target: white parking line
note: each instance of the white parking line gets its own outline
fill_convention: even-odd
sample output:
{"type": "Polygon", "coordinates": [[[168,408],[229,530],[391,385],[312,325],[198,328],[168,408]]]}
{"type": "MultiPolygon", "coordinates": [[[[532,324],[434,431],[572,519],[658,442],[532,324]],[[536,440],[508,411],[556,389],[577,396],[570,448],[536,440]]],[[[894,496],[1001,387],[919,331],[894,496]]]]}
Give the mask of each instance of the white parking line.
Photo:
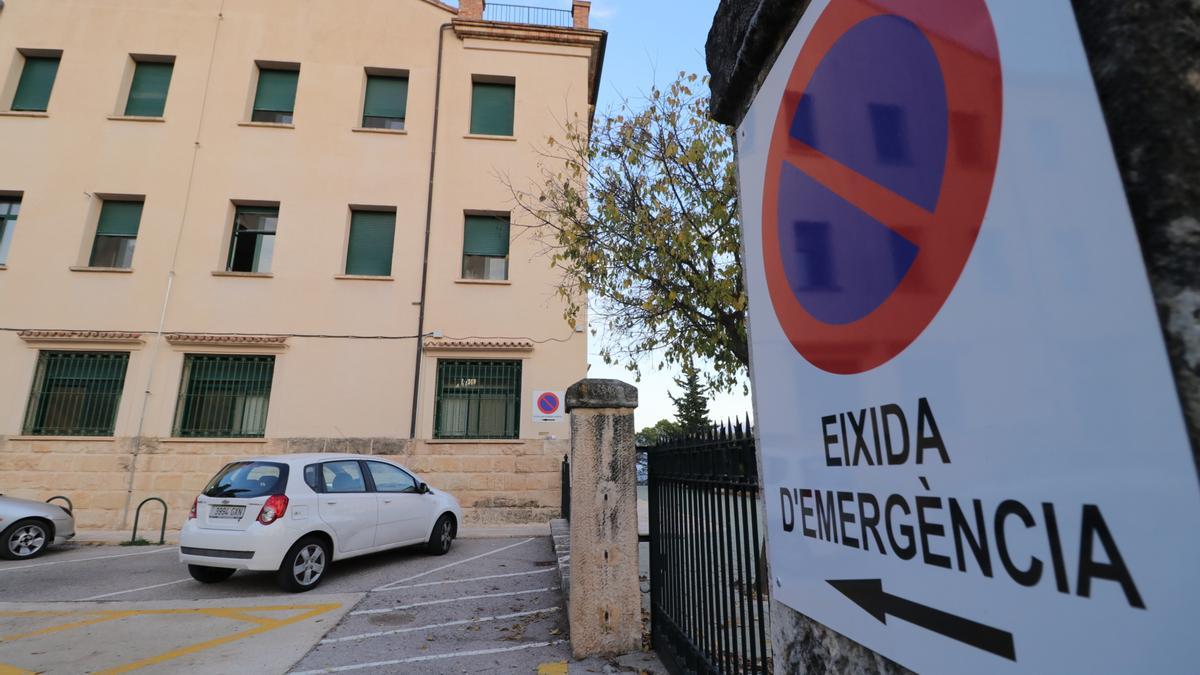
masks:
{"type": "Polygon", "coordinates": [[[419,607],[451,603],[475,599],[505,597],[560,590],[557,586],[519,591],[483,594],[428,601],[386,608],[352,611],[350,615],[361,615],[386,613],[419,607]]]}
{"type": "Polygon", "coordinates": [[[443,623],[414,627],[410,627],[359,634],[335,638],[322,639],[319,644],[324,644],[351,641],[433,629],[515,618],[559,611],[560,607],[555,606],[549,608],[539,609],[499,615],[451,621],[443,623]]]}
{"type": "Polygon", "coordinates": [[[32,564],[13,567],[0,567],[0,573],[25,569],[97,560],[112,559],[166,552],[177,551],[177,547],[167,547],[153,550],[135,552],[131,553],[64,560],[56,560],[32,564]]]}
{"type": "Polygon", "coordinates": [[[547,568],[544,569],[504,574],[498,574],[467,578],[433,582],[428,582],[398,586],[390,586],[383,590],[399,590],[424,587],[471,582],[494,579],[534,575],[552,572],[556,572],[557,568],[547,568]]]}
{"type": "Polygon", "coordinates": [[[536,538],[529,538],[522,541],[462,560],[451,563],[386,584],[372,589],[372,591],[378,591],[389,590],[393,587],[415,579],[419,578],[472,561],[499,553],[534,540],[536,538]]]}
{"type": "Polygon", "coordinates": [[[470,656],[477,656],[504,653],[552,646],[562,644],[565,640],[549,641],[525,644],[511,647],[456,652],[443,654],[427,655],[391,660],[340,666],[294,673],[291,675],[316,675],[326,673],[344,672],[368,668],[377,668],[387,666],[428,661],[470,656]]]}
{"type": "Polygon", "coordinates": [[[76,600],[79,602],[97,600],[110,597],[168,586],[193,580],[189,577],[183,579],[131,589],[92,596],[76,600]]]}

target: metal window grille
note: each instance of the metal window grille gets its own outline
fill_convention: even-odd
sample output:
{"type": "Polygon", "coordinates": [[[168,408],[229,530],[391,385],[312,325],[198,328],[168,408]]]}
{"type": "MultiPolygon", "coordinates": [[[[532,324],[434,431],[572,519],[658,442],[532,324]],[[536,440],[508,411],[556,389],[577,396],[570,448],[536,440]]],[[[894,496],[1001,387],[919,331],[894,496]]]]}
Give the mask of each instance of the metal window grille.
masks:
{"type": "Polygon", "coordinates": [[[34,381],[27,410],[24,428],[25,435],[112,436],[123,387],[128,360],[128,352],[69,352],[43,351],[39,355],[34,381]]]}
{"type": "Polygon", "coordinates": [[[484,7],[483,19],[486,21],[562,27],[569,28],[573,26],[573,16],[571,10],[495,3],[487,2],[484,7]]]}
{"type": "Polygon", "coordinates": [[[264,436],[274,368],[274,356],[189,355],[185,358],[176,413],[175,435],[179,437],[210,437],[231,438],[264,436]]]}
{"type": "Polygon", "coordinates": [[[517,438],[519,434],[519,417],[521,393],[521,361],[438,360],[434,434],[436,438],[491,439],[517,438]]]}

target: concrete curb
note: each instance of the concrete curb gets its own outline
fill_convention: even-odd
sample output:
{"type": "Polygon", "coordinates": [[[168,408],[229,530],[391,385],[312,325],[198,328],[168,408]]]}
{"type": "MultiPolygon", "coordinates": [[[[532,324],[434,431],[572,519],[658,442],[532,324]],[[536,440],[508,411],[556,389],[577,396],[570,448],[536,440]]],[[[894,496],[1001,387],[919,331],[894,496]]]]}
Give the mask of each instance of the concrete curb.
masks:
{"type": "MultiPolygon", "coordinates": [[[[546,526],[541,523],[495,526],[464,526],[459,529],[458,538],[465,539],[525,537],[536,536],[545,536],[546,526]]],[[[76,545],[93,546],[118,545],[129,542],[130,533],[104,530],[79,531],[70,542],[76,545]]],[[[167,531],[165,539],[165,545],[179,545],[179,532],[167,531]]],[[[139,531],[139,538],[149,540],[153,545],[157,545],[158,531],[148,535],[139,531]]]]}

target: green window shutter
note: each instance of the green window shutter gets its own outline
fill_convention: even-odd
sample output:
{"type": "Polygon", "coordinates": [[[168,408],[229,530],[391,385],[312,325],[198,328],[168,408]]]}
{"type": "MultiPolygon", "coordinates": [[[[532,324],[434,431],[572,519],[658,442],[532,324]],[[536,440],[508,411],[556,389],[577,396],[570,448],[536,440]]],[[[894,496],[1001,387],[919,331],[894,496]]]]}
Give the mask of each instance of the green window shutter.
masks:
{"type": "Polygon", "coordinates": [[[137,62],[125,111],[126,116],[162,117],[173,71],[173,63],[149,62],[137,62]]]}
{"type": "Polygon", "coordinates": [[[463,254],[470,255],[504,257],[508,255],[509,249],[509,222],[507,218],[491,216],[466,216],[463,254]]]}
{"type": "Polygon", "coordinates": [[[111,201],[105,200],[103,204],[97,228],[97,235],[130,236],[137,236],[143,207],[143,202],[119,201],[111,201]]]}
{"type": "Polygon", "coordinates": [[[364,117],[405,118],[406,112],[408,77],[378,76],[373,75],[368,76],[366,96],[364,107],[364,117]]]}
{"type": "Polygon", "coordinates": [[[475,82],[473,88],[471,118],[471,133],[476,134],[509,136],[513,135],[513,125],[515,94],[515,86],[510,84],[502,84],[475,82]]]}
{"type": "Polygon", "coordinates": [[[395,213],[361,211],[353,211],[347,256],[346,274],[386,276],[391,274],[395,221],[395,213]]]}
{"type": "Polygon", "coordinates": [[[12,110],[39,111],[46,111],[59,65],[60,57],[26,57],[24,66],[12,105],[12,110]]]}
{"type": "Polygon", "coordinates": [[[296,92],[299,72],[290,70],[278,70],[260,69],[254,109],[264,111],[292,113],[294,109],[296,92]]]}

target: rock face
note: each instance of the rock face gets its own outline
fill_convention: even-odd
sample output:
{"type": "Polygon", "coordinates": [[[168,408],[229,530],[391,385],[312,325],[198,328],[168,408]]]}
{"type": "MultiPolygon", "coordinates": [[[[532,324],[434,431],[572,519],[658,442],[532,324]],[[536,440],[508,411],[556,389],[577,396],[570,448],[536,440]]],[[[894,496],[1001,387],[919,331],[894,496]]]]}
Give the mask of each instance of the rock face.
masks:
{"type": "MultiPolygon", "coordinates": [[[[1150,279],[1197,466],[1200,472],[1200,118],[1195,111],[1200,108],[1200,0],[1072,0],[1107,122],[1150,279]]],[[[781,48],[810,4],[807,0],[721,0],[705,47],[712,91],[710,110],[714,120],[738,126],[781,48]]],[[[772,602],[772,626],[776,673],[904,673],[908,670],[783,605],[772,602]]]]}
{"type": "Polygon", "coordinates": [[[715,120],[735,127],[739,124],[780,50],[812,0],[721,0],[706,42],[706,59],[711,81],[710,113],[715,120]]]}
{"type": "Polygon", "coordinates": [[[1200,115],[1195,114],[1200,107],[1200,3],[1195,0],[1072,0],[1102,105],[1141,245],[1182,404],[1194,455],[1200,467],[1200,115]]]}

